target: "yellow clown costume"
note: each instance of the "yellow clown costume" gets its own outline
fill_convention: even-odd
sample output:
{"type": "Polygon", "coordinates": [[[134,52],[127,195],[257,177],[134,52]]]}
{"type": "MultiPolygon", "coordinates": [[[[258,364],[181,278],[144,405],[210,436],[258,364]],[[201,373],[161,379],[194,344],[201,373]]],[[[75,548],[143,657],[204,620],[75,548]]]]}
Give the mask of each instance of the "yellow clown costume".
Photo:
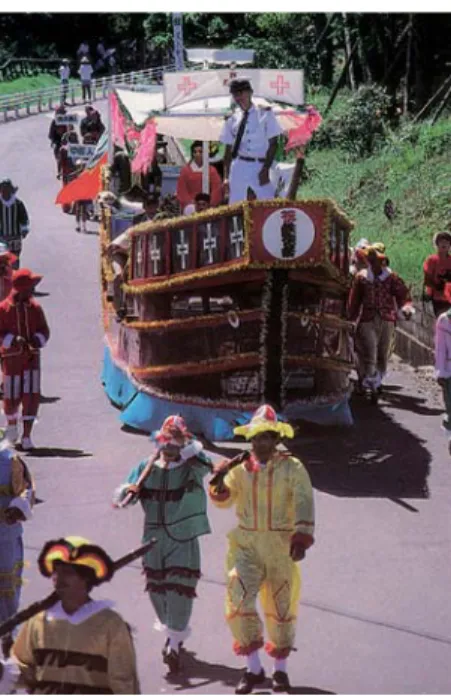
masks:
{"type": "MultiPolygon", "coordinates": [[[[90,600],[72,614],[67,614],[60,601],[29,619],[22,627],[12,649],[11,657],[3,666],[3,673],[0,679],[0,693],[10,693],[14,689],[25,687],[32,694],[139,694],[134,647],[128,626],[118,613],[111,608],[112,603],[105,600],[90,600]]],[[[90,577],[94,586],[110,579],[114,571],[113,562],[104,550],[81,537],[69,537],[46,543],[38,559],[39,570],[46,577],[52,576],[54,562],[73,565],[84,571],[91,570],[90,577]]]]}
{"type": "MultiPolygon", "coordinates": [[[[252,453],[247,461],[229,470],[221,484],[211,481],[209,489],[210,498],[217,507],[226,508],[235,505],[239,525],[228,534],[229,545],[226,563],[227,573],[226,618],[234,639],[233,650],[238,655],[249,655],[264,646],[263,623],[256,610],[256,601],[259,593],[269,640],[264,647],[272,658],[286,658],[293,648],[301,584],[299,568],[290,556],[291,545],[295,543],[306,549],[313,545],[314,521],[313,493],[309,475],[301,462],[290,454],[276,451],[275,455],[263,466],[252,453]]],[[[250,423],[235,429],[235,434],[243,435],[249,440],[261,432],[269,431],[277,433],[282,437],[294,437],[293,429],[289,424],[278,421],[274,410],[268,406],[261,406],[254,415],[250,423]]]]}

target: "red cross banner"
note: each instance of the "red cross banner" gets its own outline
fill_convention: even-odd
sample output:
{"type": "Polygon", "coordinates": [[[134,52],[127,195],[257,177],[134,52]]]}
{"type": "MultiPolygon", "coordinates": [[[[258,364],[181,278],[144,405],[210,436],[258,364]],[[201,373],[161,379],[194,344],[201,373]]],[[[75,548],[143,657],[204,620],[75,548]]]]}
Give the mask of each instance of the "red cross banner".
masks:
{"type": "Polygon", "coordinates": [[[304,104],[303,71],[287,70],[256,70],[241,68],[232,70],[227,69],[169,73],[164,74],[164,97],[166,110],[188,102],[222,96],[228,96],[230,80],[237,78],[246,78],[250,80],[255,96],[298,106],[304,104]]]}

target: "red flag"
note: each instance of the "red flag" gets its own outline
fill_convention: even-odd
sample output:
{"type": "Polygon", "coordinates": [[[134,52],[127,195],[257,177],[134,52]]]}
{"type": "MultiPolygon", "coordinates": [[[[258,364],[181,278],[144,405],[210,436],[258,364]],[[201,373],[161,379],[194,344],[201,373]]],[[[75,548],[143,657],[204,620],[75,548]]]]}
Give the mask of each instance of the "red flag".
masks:
{"type": "Polygon", "coordinates": [[[108,153],[105,153],[93,168],[87,168],[75,179],[62,188],[56,199],[56,204],[69,204],[81,200],[94,200],[98,194],[102,190],[101,173],[102,166],[107,164],[108,158],[108,153]]]}

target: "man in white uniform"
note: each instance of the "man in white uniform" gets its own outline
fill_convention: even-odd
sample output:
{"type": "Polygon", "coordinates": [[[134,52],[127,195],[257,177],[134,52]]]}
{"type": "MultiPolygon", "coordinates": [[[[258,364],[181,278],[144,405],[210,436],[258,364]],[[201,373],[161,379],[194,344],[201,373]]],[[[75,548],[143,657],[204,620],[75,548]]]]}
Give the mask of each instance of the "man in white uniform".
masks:
{"type": "Polygon", "coordinates": [[[233,79],[230,84],[230,92],[239,108],[226,120],[220,139],[226,146],[224,161],[224,193],[225,197],[229,196],[229,203],[237,202],[248,198],[248,189],[251,188],[257,199],[265,199],[274,197],[275,191],[274,185],[270,181],[270,171],[276,152],[278,137],[282,131],[271,109],[267,108],[257,107],[252,103],[252,88],[248,79],[233,79]]]}

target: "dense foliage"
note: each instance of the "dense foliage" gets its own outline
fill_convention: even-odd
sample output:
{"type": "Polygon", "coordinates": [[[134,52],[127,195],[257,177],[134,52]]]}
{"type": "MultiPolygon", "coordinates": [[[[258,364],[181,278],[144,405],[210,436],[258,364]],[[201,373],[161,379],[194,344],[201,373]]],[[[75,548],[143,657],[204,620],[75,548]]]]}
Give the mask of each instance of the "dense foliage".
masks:
{"type": "MultiPolygon", "coordinates": [[[[185,46],[239,47],[255,49],[257,67],[305,68],[308,84],[331,86],[340,75],[347,56],[352,52],[352,60],[343,75],[343,82],[354,90],[362,84],[373,82],[383,87],[391,100],[406,112],[416,112],[437,89],[448,74],[451,57],[451,15],[439,14],[334,13],[183,13],[185,46]]],[[[106,44],[117,48],[121,68],[160,64],[169,58],[172,50],[172,22],[170,13],[81,13],[73,14],[51,13],[28,13],[24,14],[0,14],[0,64],[13,54],[23,57],[73,57],[81,40],[87,39],[94,50],[99,37],[103,37],[106,44]]]]}

